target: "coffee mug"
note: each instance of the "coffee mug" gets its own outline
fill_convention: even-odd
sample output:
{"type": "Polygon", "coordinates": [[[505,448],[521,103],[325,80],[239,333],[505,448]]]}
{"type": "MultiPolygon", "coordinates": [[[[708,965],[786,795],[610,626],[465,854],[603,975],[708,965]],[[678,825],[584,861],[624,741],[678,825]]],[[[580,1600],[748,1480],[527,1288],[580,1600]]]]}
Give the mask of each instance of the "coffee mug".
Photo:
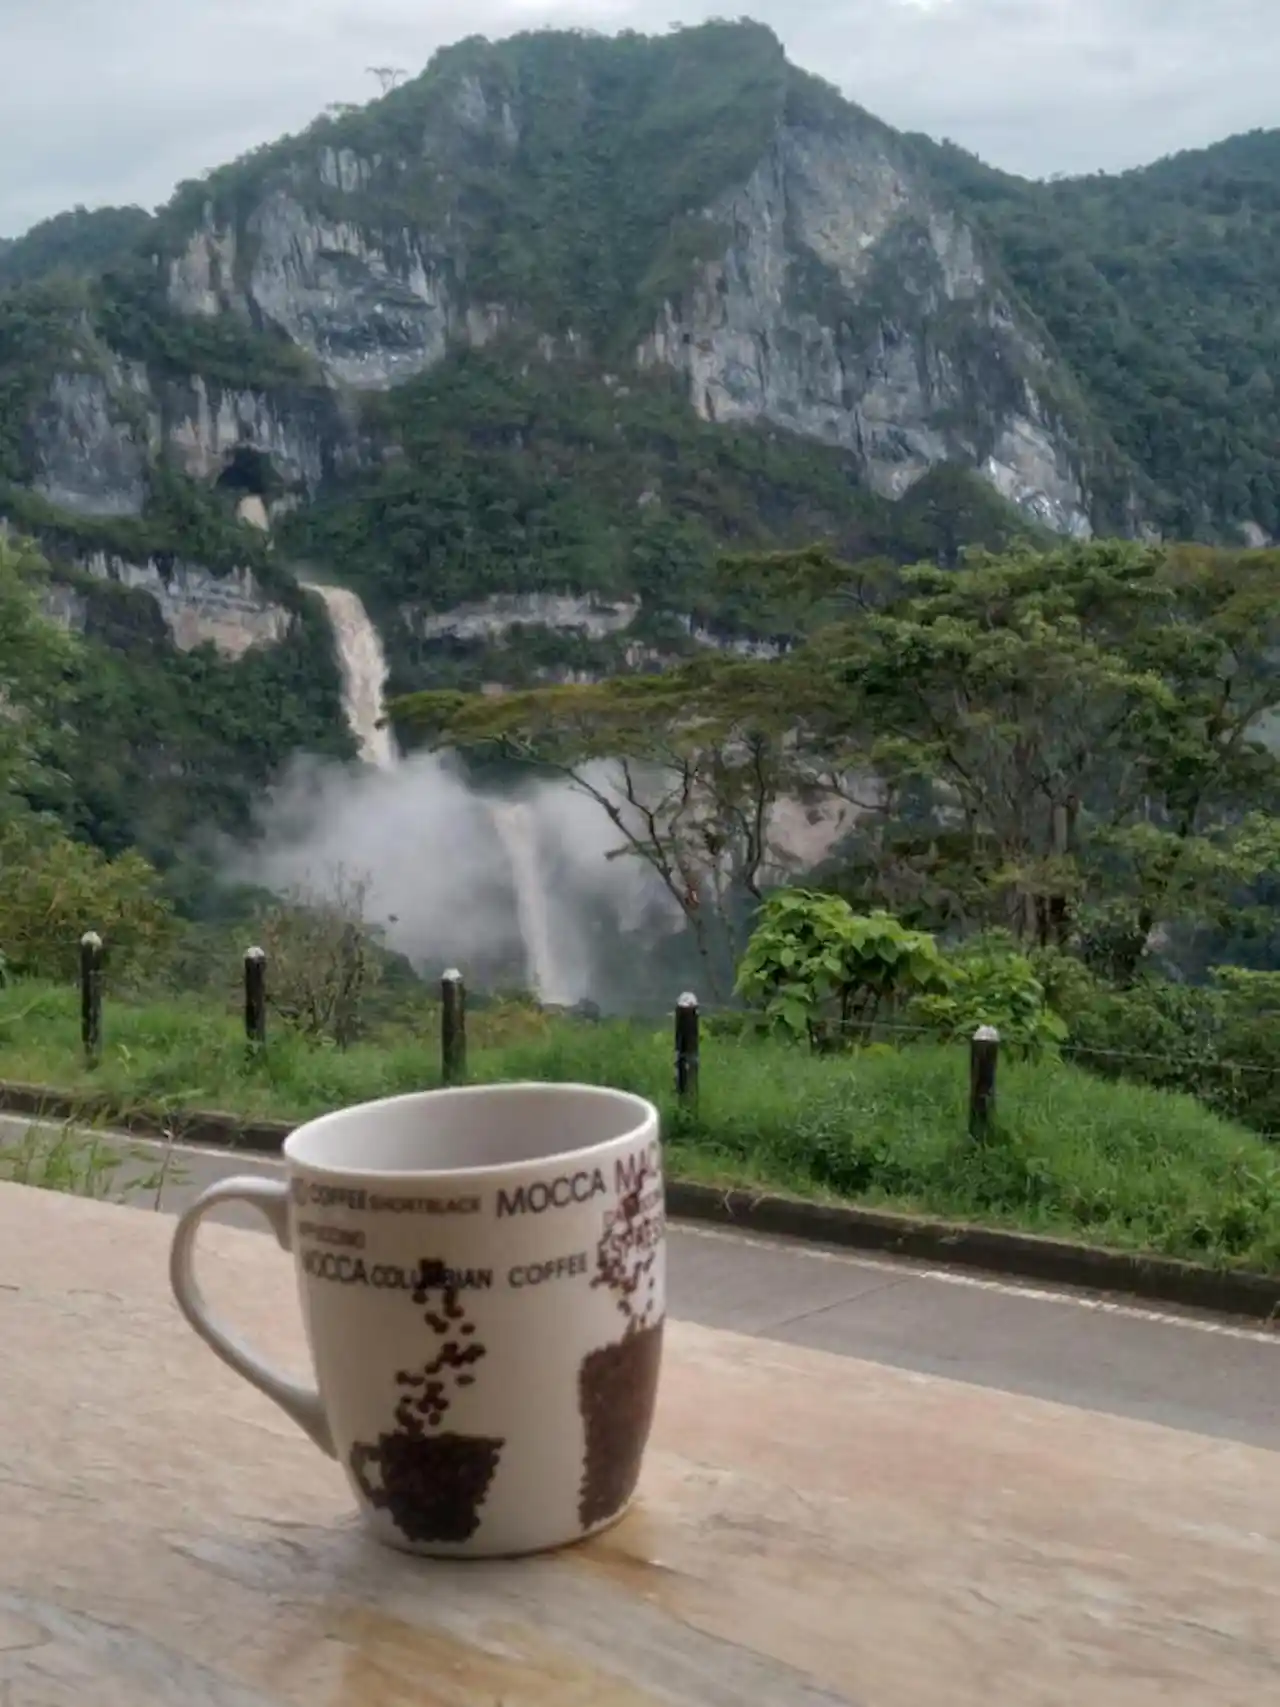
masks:
{"type": "Polygon", "coordinates": [[[635,1492],[656,1399],[665,1308],[665,1218],[657,1110],[648,1102],[614,1090],[578,1085],[512,1084],[411,1094],[347,1108],[303,1124],[285,1141],[286,1181],[234,1177],[207,1189],[177,1222],[169,1267],[174,1294],[187,1321],[225,1362],[280,1406],[323,1451],[340,1461],[372,1531],[395,1548],[437,1556],[512,1556],[551,1549],[596,1533],[622,1515],[635,1492]],[[208,1312],[192,1268],[200,1220],[215,1206],[235,1199],[258,1207],[293,1260],[317,1386],[301,1386],[270,1367],[208,1312]]]}

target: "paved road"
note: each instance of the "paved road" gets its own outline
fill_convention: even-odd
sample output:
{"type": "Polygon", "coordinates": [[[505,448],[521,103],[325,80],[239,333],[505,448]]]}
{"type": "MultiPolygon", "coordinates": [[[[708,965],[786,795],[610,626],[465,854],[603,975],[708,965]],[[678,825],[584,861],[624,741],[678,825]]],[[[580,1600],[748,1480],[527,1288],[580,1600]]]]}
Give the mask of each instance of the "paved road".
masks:
{"type": "MultiPolygon", "coordinates": [[[[1189,1314],[1164,1314],[1081,1295],[1020,1286],[966,1274],[687,1227],[674,1229],[671,1247],[671,1309],[676,1317],[1085,1408],[1224,1437],[1280,1451],[1280,1333],[1189,1314]]],[[[186,1148],[173,1154],[173,1170],[161,1189],[134,1187],[130,1199],[175,1214],[203,1186],[232,1173],[277,1171],[278,1163],[186,1148]]],[[[115,1186],[155,1173],[163,1147],[123,1141],[133,1156],[115,1186]]],[[[0,1143],[19,1143],[31,1123],[0,1115],[0,1143]]],[[[236,1206],[218,1214],[232,1224],[262,1228],[253,1211],[236,1206]]],[[[291,1292],[282,1290],[282,1307],[292,1307],[291,1292]]]]}

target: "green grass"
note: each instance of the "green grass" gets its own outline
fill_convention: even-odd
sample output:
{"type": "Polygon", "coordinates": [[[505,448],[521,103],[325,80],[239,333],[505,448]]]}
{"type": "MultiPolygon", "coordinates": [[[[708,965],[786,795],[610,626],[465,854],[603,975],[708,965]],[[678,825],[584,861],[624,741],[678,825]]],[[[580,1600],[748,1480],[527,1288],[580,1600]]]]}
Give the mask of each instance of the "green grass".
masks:
{"type": "MultiPolygon", "coordinates": [[[[1280,1270],[1280,1154],[1256,1136],[1207,1112],[1191,1098],[1101,1081],[1063,1063],[1002,1064],[998,1135],[984,1147],[973,1146],[965,1132],[967,1062],[963,1049],[948,1046],[872,1049],[852,1057],[816,1058],[782,1045],[710,1036],[704,1043],[699,1115],[684,1115],[674,1102],[669,1034],[634,1024],[583,1025],[507,1008],[472,1015],[469,1065],[475,1081],[527,1078],[603,1082],[651,1096],[663,1111],[673,1174],[905,1210],[1233,1266],[1280,1270]]],[[[90,1073],[80,1059],[76,997],[71,991],[21,983],[0,993],[0,1077],[104,1096],[117,1108],[220,1109],[248,1118],[300,1119],[334,1106],[434,1085],[440,1081],[434,1026],[424,1017],[421,1041],[410,1036],[342,1051],[313,1047],[278,1030],[261,1061],[248,1062],[236,1017],[189,999],[149,1005],[108,1004],[103,1061],[90,1073]]]]}

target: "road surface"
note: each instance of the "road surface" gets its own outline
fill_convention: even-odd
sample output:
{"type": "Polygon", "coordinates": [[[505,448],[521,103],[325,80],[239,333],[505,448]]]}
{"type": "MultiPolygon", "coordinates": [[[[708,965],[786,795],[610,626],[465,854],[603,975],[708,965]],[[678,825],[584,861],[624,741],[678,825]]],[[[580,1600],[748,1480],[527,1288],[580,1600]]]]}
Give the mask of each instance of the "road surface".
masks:
{"type": "MultiPolygon", "coordinates": [[[[685,1225],[673,1229],[670,1251],[671,1313],[678,1318],[1076,1406],[1280,1450],[1280,1331],[994,1280],[900,1261],[867,1258],[685,1225]]],[[[278,1173],[280,1164],[269,1159],[187,1148],[168,1153],[168,1177],[160,1184],[137,1185],[167,1160],[163,1145],[113,1138],[130,1158],[113,1182],[112,1193],[175,1214],[207,1184],[235,1173],[278,1173]]],[[[0,1115],[0,1144],[19,1144],[33,1124],[25,1118],[0,1115]]],[[[250,1209],[233,1206],[217,1217],[248,1228],[265,1226],[250,1209]]],[[[281,1255],[281,1309],[295,1307],[281,1255]]]]}

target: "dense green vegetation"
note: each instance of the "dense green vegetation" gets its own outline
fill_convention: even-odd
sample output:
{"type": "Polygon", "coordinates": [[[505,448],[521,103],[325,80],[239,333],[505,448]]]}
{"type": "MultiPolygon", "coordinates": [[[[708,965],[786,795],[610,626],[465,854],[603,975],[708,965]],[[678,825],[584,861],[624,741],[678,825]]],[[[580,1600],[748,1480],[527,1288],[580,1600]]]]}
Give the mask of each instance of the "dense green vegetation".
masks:
{"type": "MultiPolygon", "coordinates": [[[[974,1147],[965,1131],[966,1053],[942,1046],[868,1050],[855,1060],[815,1058],[778,1044],[714,1036],[704,1048],[699,1113],[691,1116],[674,1106],[668,1031],[623,1024],[590,1025],[503,1010],[474,1016],[469,1065],[473,1082],[518,1078],[602,1082],[652,1097],[664,1111],[672,1173],[1084,1238],[1092,1242],[1257,1269],[1280,1267],[1280,1161],[1262,1142],[1181,1097],[1101,1080],[1059,1063],[1010,1064],[1003,1077],[1000,1142],[974,1147]]],[[[165,1110],[180,1135],[183,1109],[214,1106],[246,1117],[297,1119],[338,1105],[438,1084],[438,1052],[407,1030],[339,1052],[284,1034],[249,1062],[237,1019],[204,999],[133,1005],[111,1001],[102,1065],[91,1075],[81,1065],[74,991],[18,982],[0,993],[0,1076],[84,1091],[115,1109],[165,1110]]]]}
{"type": "Polygon", "coordinates": [[[1016,290],[1044,325],[1087,396],[1091,409],[1139,472],[1139,499],[1154,521],[1173,536],[1207,540],[1250,520],[1272,535],[1280,534],[1280,139],[1280,130],[1241,135],[1208,149],[1176,155],[1144,170],[1036,184],[994,171],[957,148],[920,143],[924,157],[989,239],[1016,290]]]}
{"type": "Polygon", "coordinates": [[[147,239],[152,229],[152,216],[139,207],[86,209],[81,206],[39,223],[17,239],[0,243],[0,290],[35,283],[57,274],[75,277],[90,277],[125,258],[132,256],[147,239]]]}
{"type": "Polygon", "coordinates": [[[430,679],[476,685],[487,673],[518,682],[522,669],[607,666],[619,656],[617,642],[588,647],[568,636],[520,636],[516,656],[495,661],[483,647],[417,643],[397,611],[406,602],[430,613],[496,593],[563,592],[643,597],[647,612],[629,638],[678,649],[677,614],[729,631],[735,620],[733,589],[716,583],[715,564],[724,546],[767,550],[827,537],[845,556],[953,562],[967,545],[1001,546],[1034,531],[979,478],[959,468],[939,468],[898,504],[879,498],[861,483],[852,457],[778,431],[714,426],[698,419],[670,381],[634,377],[611,384],[574,362],[525,361],[500,347],[455,355],[438,369],[379,400],[378,422],[400,454],[290,518],[281,541],[286,554],[327,563],[358,588],[383,623],[402,688],[430,679]]]}
{"type": "Polygon", "coordinates": [[[11,702],[30,712],[21,749],[8,758],[0,742],[0,792],[7,784],[16,802],[51,816],[71,834],[115,857],[135,848],[168,872],[185,900],[195,900],[206,880],[186,870],[195,832],[246,833],[255,799],[297,750],[350,757],[353,743],[342,722],[339,677],[328,623],[313,602],[292,589],[282,595],[292,610],[291,627],[278,646],[253,649],[237,660],[221,658],[209,644],[183,654],[174,646],[154,600],[143,591],[63,571],[62,588],[84,602],[84,637],[64,636],[36,614],[35,597],[49,577],[32,553],[19,554],[0,541],[0,611],[7,632],[0,647],[0,676],[11,702]]]}
{"type": "Polygon", "coordinates": [[[563,778],[599,805],[628,849],[666,889],[703,955],[701,987],[725,994],[725,945],[740,959],[744,915],[801,912],[759,963],[759,941],[740,964],[738,988],[790,1031],[823,1046],[885,997],[903,998],[903,970],[933,964],[901,927],[945,940],[956,959],[953,975],[917,1018],[963,1033],[994,1018],[1008,1038],[1108,1053],[1107,1037],[1146,1040],[1116,1072],[1185,1087],[1271,1135],[1280,1127],[1273,1025],[1280,946],[1274,895],[1280,860],[1280,754],[1262,724],[1280,708],[1280,554],[1110,543],[973,555],[958,569],[843,563],[820,550],[726,561],[745,618],[790,640],[781,658],[698,657],[660,675],[525,690],[495,698],[443,689],[405,698],[396,712],[430,744],[516,760],[563,778]],[[855,908],[777,888],[792,872],[777,815],[796,799],[821,814],[855,803],[861,814],[827,849],[824,886],[855,908]],[[866,978],[866,946],[889,940],[888,971],[866,978]],[[1055,1023],[1032,1027],[1036,981],[1055,1023]],[[877,914],[890,915],[892,931],[868,930],[877,914]]]}

